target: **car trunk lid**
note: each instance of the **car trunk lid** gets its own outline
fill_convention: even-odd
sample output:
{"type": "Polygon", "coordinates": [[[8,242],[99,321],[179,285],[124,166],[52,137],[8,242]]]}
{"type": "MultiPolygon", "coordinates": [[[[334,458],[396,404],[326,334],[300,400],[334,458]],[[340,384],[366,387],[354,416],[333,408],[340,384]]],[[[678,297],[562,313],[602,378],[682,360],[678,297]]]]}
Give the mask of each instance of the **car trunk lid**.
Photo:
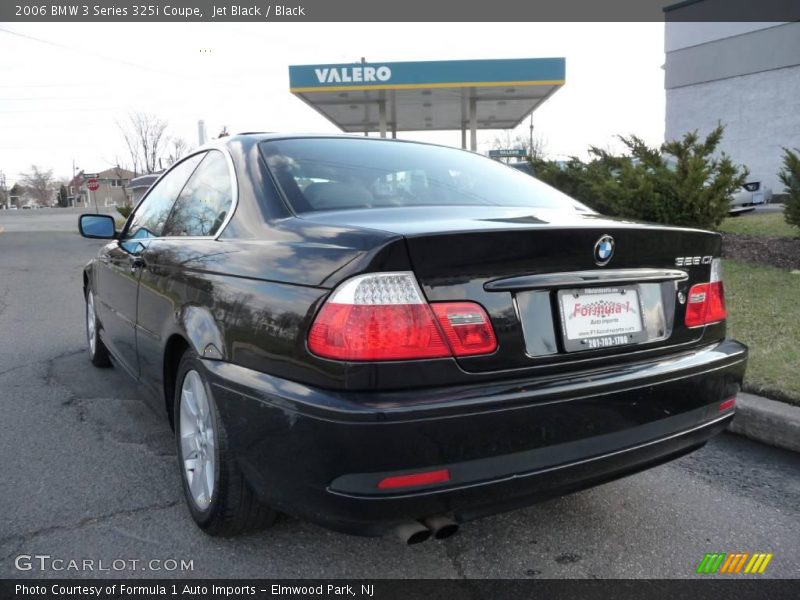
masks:
{"type": "Polygon", "coordinates": [[[492,355],[458,358],[459,365],[468,373],[546,367],[568,362],[587,366],[610,358],[630,360],[639,353],[657,348],[697,345],[703,337],[703,328],[688,328],[683,325],[686,297],[692,284],[709,281],[710,261],[720,253],[719,235],[697,230],[635,223],[581,212],[489,207],[416,207],[412,208],[342,211],[313,215],[313,219],[393,232],[404,235],[411,266],[429,302],[472,301],[482,305],[490,317],[499,345],[492,355]],[[605,240],[611,243],[610,256],[598,256],[598,247],[605,240]],[[593,315],[599,322],[596,330],[589,329],[593,315]],[[610,306],[625,312],[604,313],[610,306]]]}

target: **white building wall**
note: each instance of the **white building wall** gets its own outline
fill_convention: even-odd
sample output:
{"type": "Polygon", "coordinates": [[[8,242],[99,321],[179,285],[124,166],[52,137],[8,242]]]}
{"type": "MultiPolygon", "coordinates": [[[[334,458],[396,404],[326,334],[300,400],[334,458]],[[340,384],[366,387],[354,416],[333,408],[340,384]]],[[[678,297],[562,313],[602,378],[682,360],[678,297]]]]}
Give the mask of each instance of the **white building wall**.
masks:
{"type": "Polygon", "coordinates": [[[706,134],[720,121],[727,127],[720,147],[738,163],[746,165],[750,170],[750,178],[764,181],[776,194],[783,191],[776,174],[781,162],[782,146],[800,147],[800,66],[795,66],[666,90],[666,139],[674,139],[689,131],[697,129],[701,135],[706,134]]]}
{"type": "Polygon", "coordinates": [[[672,22],[668,21],[665,25],[665,53],[710,42],[773,27],[782,23],[774,22],[672,22]]]}
{"type": "Polygon", "coordinates": [[[768,23],[730,23],[668,22],[665,28],[665,82],[666,104],[665,139],[676,139],[688,131],[697,130],[704,136],[720,122],[726,126],[721,147],[736,162],[749,167],[751,180],[761,180],[776,193],[784,191],[776,175],[781,166],[782,147],[800,148],[800,22],[768,23]]]}

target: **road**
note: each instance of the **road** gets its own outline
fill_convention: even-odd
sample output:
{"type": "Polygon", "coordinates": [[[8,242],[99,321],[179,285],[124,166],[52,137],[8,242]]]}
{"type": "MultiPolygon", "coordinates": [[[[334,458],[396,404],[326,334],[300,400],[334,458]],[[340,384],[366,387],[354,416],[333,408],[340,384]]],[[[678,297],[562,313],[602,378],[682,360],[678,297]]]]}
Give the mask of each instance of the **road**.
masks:
{"type": "Polygon", "coordinates": [[[234,539],[211,539],[195,528],[183,504],[171,431],[140,399],[137,389],[118,369],[96,370],[89,363],[85,349],[80,269],[101,244],[77,236],[74,213],[24,214],[0,210],[0,481],[0,577],[102,576],[273,577],[472,577],[587,577],[690,577],[706,552],[774,552],[774,557],[763,577],[800,577],[800,462],[797,456],[726,433],[694,454],[635,476],[522,510],[466,524],[455,538],[406,547],[389,538],[373,539],[344,536],[286,516],[269,531],[234,539]],[[48,555],[55,559],[106,561],[122,559],[120,572],[16,570],[19,555],[48,555]],[[141,565],[152,560],[192,561],[192,571],[152,571],[141,565]]]}

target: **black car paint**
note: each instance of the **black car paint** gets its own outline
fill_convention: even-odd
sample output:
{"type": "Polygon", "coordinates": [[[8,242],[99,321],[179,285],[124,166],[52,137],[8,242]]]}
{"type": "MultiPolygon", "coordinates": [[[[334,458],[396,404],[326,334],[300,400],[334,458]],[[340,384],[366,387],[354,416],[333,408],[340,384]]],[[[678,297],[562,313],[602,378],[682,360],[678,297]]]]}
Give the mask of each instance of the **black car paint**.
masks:
{"type": "MultiPolygon", "coordinates": [[[[129,242],[111,241],[85,269],[85,281],[97,294],[101,337],[117,362],[144,384],[158,408],[170,412],[168,356],[176,341],[190,345],[204,361],[243,470],[261,498],[279,508],[349,532],[379,533],[400,520],[446,511],[465,519],[505,506],[503,499],[518,498],[520,504],[629,473],[699,446],[733,416],[716,414],[718,403],[736,394],[743,376],[746,348],[725,338],[725,323],[694,329],[682,328],[684,306],[676,305],[674,332],[667,340],[644,346],[537,357],[528,356],[510,291],[490,291],[492,281],[518,276],[598,269],[591,254],[594,243],[603,234],[615,237],[617,252],[607,269],[674,268],[674,256],[720,256],[720,236],[698,231],[627,222],[588,214],[497,207],[419,208],[371,209],[292,215],[257,150],[268,134],[231,137],[219,145],[231,158],[238,184],[238,201],[231,220],[217,238],[152,238],[129,242]],[[352,275],[369,271],[414,271],[429,301],[468,299],[482,304],[491,318],[500,346],[492,356],[378,363],[348,363],[318,358],[309,352],[304,338],[318,309],[332,288],[352,275]],[[552,465],[559,464],[557,444],[580,443],[586,456],[609,455],[595,477],[579,464],[565,465],[563,478],[551,472],[489,484],[485,477],[469,481],[468,491],[414,490],[395,500],[367,498],[338,489],[342,478],[407,471],[461,463],[535,450],[552,465]],[[640,453],[620,454],[621,432],[647,426],[630,444],[664,438],[664,444],[640,453]],[[696,426],[682,429],[671,418],[683,414],[696,426]],[[664,365],[681,364],[682,370],[658,369],[664,365]]],[[[708,265],[686,267],[687,278],[676,284],[679,293],[708,278],[708,265]]]]}
{"type": "Polygon", "coordinates": [[[309,387],[223,362],[214,362],[209,371],[214,391],[220,402],[226,422],[234,425],[236,452],[252,486],[271,506],[345,532],[379,534],[394,524],[432,514],[454,514],[460,521],[545,499],[625,475],[691,451],[725,428],[733,415],[719,412],[717,399],[733,397],[743,376],[746,351],[735,342],[726,342],[658,360],[560,376],[376,393],[339,392],[309,387]],[[382,494],[374,484],[385,476],[448,467],[453,479],[449,485],[382,494]]]}

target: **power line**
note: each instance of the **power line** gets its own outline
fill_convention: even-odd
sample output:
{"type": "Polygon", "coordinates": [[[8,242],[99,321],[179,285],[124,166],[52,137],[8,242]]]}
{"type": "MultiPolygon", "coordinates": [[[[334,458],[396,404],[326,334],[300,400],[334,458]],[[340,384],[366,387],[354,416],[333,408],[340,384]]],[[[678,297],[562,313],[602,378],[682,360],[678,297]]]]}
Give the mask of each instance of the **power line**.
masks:
{"type": "Polygon", "coordinates": [[[135,63],[82,48],[68,45],[21,33],[0,27],[0,32],[5,33],[31,41],[88,55],[100,58],[109,61],[114,62],[135,68],[171,76],[185,77],[184,74],[167,71],[135,63]]]}
{"type": "MultiPolygon", "coordinates": [[[[124,110],[126,107],[83,107],[81,108],[73,108],[67,109],[63,108],[51,109],[47,109],[48,112],[84,112],[103,111],[124,110]]],[[[36,109],[22,109],[0,110],[0,114],[7,113],[38,113],[42,112],[42,108],[36,109]]]]}
{"type": "MultiPolygon", "coordinates": [[[[18,32],[0,27],[0,32],[19,37],[26,40],[85,55],[143,70],[171,77],[178,77],[186,81],[208,83],[209,72],[192,73],[171,71],[144,65],[101,53],[85,48],[61,43],[18,32]]],[[[248,82],[247,77],[251,75],[251,71],[231,72],[228,68],[223,66],[223,71],[214,74],[214,79],[218,82],[224,82],[235,83],[240,86],[258,85],[257,81],[248,82]]],[[[61,83],[5,85],[0,85],[0,88],[29,87],[54,87],[97,86],[106,84],[87,82],[85,83],[61,83]]],[[[158,89],[159,85],[153,85],[152,89],[158,89]]]]}
{"type": "Polygon", "coordinates": [[[103,82],[98,82],[92,83],[90,82],[82,83],[61,83],[39,84],[22,84],[4,85],[0,85],[0,88],[27,88],[72,87],[84,87],[87,85],[108,85],[103,82]]]}

